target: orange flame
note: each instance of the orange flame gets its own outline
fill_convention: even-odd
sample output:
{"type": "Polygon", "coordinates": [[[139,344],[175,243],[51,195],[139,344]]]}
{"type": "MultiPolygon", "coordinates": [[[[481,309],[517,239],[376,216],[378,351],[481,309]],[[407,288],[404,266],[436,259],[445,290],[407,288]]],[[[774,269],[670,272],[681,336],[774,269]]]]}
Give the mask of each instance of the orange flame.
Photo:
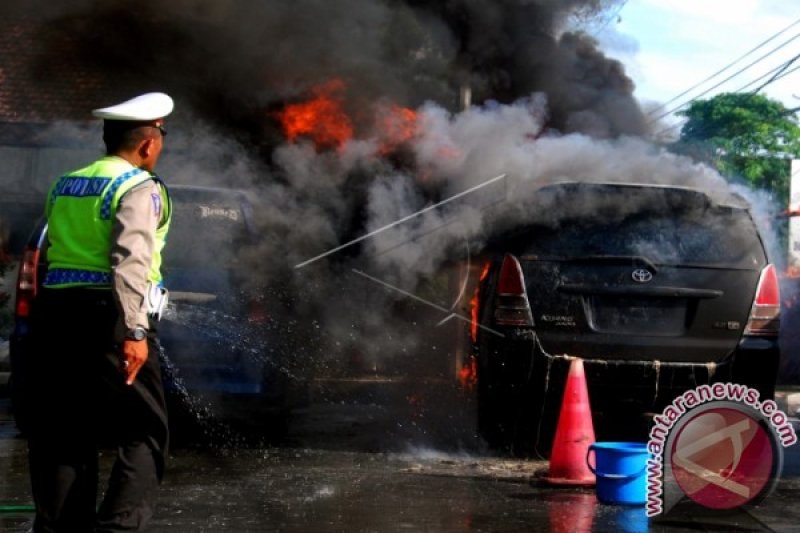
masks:
{"type": "Polygon", "coordinates": [[[474,356],[470,356],[469,362],[461,368],[458,374],[458,380],[462,387],[464,389],[468,391],[473,390],[478,381],[477,372],[477,361],[474,356]]]}
{"type": "Polygon", "coordinates": [[[275,113],[281,124],[285,135],[290,142],[295,142],[297,138],[302,136],[309,137],[318,148],[339,148],[353,137],[353,127],[350,119],[342,108],[343,101],[342,92],[346,86],[342,80],[334,79],[314,88],[312,92],[314,98],[306,102],[287,105],[283,110],[275,113]]]}
{"type": "Polygon", "coordinates": [[[470,334],[473,342],[477,342],[477,337],[479,325],[479,301],[480,283],[487,277],[491,263],[487,262],[484,266],[479,277],[479,280],[470,303],[471,320],[470,325],[470,334]]]}
{"type": "MultiPolygon", "coordinates": [[[[333,79],[313,88],[311,92],[313,97],[308,101],[286,105],[282,110],[273,114],[279,122],[288,141],[295,142],[301,137],[310,138],[318,149],[333,148],[340,148],[354,137],[354,122],[344,109],[344,93],[347,85],[340,79],[333,79]]],[[[377,142],[379,155],[385,156],[397,150],[400,146],[414,138],[418,134],[417,115],[416,111],[393,104],[374,106],[372,119],[365,120],[365,125],[371,123],[373,135],[377,142]]]]}
{"type": "Polygon", "coordinates": [[[377,127],[382,140],[379,152],[382,155],[386,155],[396,150],[402,144],[409,141],[417,135],[417,115],[416,111],[393,104],[387,108],[379,112],[377,119],[377,127]]]}

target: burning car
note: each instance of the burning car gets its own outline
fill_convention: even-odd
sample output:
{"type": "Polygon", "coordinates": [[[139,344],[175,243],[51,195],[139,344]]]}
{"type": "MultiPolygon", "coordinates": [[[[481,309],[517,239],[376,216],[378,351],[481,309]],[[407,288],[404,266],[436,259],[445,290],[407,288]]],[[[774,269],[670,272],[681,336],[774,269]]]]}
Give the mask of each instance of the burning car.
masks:
{"type": "Polygon", "coordinates": [[[779,359],[778,339],[780,302],[777,276],[744,198],[732,195],[719,199],[699,190],[669,186],[566,182],[547,185],[536,191],[526,223],[489,241],[472,302],[473,324],[470,332],[478,384],[479,426],[491,444],[505,446],[522,436],[535,442],[547,424],[547,412],[558,412],[562,395],[560,386],[571,356],[584,359],[592,408],[632,401],[650,412],[672,400],[680,392],[710,381],[732,381],[758,389],[761,399],[774,396],[779,359]]]}
{"type": "MultiPolygon", "coordinates": [[[[238,259],[243,249],[255,242],[250,200],[243,191],[217,188],[173,185],[170,189],[173,206],[172,226],[164,253],[163,270],[165,284],[170,290],[169,305],[159,325],[159,337],[162,346],[161,363],[166,392],[177,420],[184,421],[184,415],[199,417],[259,430],[279,430],[288,410],[287,377],[279,360],[280,353],[269,341],[269,316],[264,294],[247,281],[238,259]]],[[[39,221],[23,254],[16,291],[15,324],[10,340],[12,371],[12,392],[24,386],[23,362],[28,331],[27,320],[46,266],[44,259],[47,246],[47,223],[39,221]]]]}

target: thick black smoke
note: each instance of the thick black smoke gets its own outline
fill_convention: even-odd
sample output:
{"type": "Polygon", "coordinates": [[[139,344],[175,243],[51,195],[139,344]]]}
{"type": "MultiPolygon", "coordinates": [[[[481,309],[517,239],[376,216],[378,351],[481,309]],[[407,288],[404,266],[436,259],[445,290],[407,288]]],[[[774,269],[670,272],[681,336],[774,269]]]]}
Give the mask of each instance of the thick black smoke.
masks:
{"type": "MultiPolygon", "coordinates": [[[[33,2],[1,8],[10,23],[22,17],[36,26],[37,49],[31,66],[40,72],[67,75],[65,64],[77,75],[113,80],[108,98],[156,88],[171,92],[207,120],[259,146],[271,146],[277,133],[262,111],[308,94],[309,87],[334,77],[343,79],[351,88],[349,104],[355,108],[383,98],[411,108],[431,100],[450,109],[458,109],[461,87],[471,86],[475,104],[491,99],[507,104],[541,90],[549,96],[548,126],[563,132],[582,132],[605,136],[643,133],[644,122],[632,94],[633,86],[619,63],[604,56],[587,36],[562,32],[567,21],[576,15],[598,12],[614,0],[462,0],[433,2],[414,0],[303,0],[292,2],[255,0],[177,0],[170,2],[125,0],[105,1],[71,0],[59,3],[33,2]]],[[[42,75],[42,84],[69,83],[42,75]]]]}
{"type": "Polygon", "coordinates": [[[290,316],[296,351],[308,354],[314,332],[325,338],[320,349],[342,361],[335,352],[373,358],[375,369],[385,352],[412,351],[422,338],[414,328],[422,321],[445,319],[434,308],[398,306],[401,294],[375,282],[374,278],[410,292],[420,293],[439,307],[466,314],[464,303],[451,301],[450,280],[437,276],[445,262],[475,248],[492,227],[508,227],[525,218],[525,195],[539,182],[559,179],[637,181],[691,185],[722,192],[726,182],[713,171],[655,148],[638,138],[646,129],[630,80],[619,63],[604,56],[589,36],[565,30],[578,18],[602,14],[615,0],[299,0],[291,2],[276,0],[70,0],[57,3],[42,1],[0,7],[0,16],[12,30],[25,25],[31,46],[25,57],[27,71],[42,94],[68,94],[90,110],[151,89],[169,92],[178,104],[170,120],[169,148],[158,168],[168,181],[249,188],[256,194],[260,244],[241,253],[254,286],[273,285],[277,316],[290,316]],[[274,116],[288,103],[306,100],[314,87],[335,78],[345,82],[343,106],[353,121],[356,138],[337,149],[321,150],[306,140],[288,144],[274,116]],[[418,134],[399,152],[386,157],[370,129],[375,105],[391,102],[418,111],[418,134]],[[479,196],[390,227],[395,221],[502,174],[508,176],[479,196]],[[296,269],[300,264],[374,230],[377,235],[296,269]],[[461,109],[467,88],[474,107],[461,109]]]}

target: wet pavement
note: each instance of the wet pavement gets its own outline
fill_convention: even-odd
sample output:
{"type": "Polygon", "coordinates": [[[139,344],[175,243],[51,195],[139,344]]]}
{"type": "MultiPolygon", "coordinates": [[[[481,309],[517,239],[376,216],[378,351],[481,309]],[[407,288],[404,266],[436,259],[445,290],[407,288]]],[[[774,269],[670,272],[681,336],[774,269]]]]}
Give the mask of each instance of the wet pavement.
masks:
{"type": "MultiPolygon", "coordinates": [[[[151,526],[151,532],[385,532],[404,531],[439,532],[606,531],[613,532],[734,531],[800,531],[800,447],[787,448],[783,474],[775,492],[755,508],[718,515],[686,501],[659,519],[648,521],[643,508],[600,504],[592,488],[553,487],[541,479],[549,464],[543,460],[524,460],[498,457],[481,448],[479,441],[469,441],[470,428],[461,425],[463,419],[436,420],[431,423],[446,430],[434,435],[419,417],[378,404],[340,402],[316,403],[298,413],[285,440],[267,445],[209,446],[185,445],[173,447],[157,514],[151,526]]],[[[29,529],[31,518],[25,441],[17,436],[8,413],[8,402],[0,397],[0,531],[23,532],[29,529]]],[[[104,452],[101,461],[106,473],[110,465],[110,452],[104,452]]]]}

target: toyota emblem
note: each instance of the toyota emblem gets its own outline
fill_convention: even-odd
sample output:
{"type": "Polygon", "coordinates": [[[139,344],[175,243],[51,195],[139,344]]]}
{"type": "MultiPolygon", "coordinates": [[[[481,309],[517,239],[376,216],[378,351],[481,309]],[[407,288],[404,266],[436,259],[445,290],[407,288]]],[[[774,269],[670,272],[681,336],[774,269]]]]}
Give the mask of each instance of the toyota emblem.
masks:
{"type": "Polygon", "coordinates": [[[646,283],[652,280],[653,274],[649,270],[642,268],[637,268],[632,273],[632,279],[639,283],[646,283]]]}

